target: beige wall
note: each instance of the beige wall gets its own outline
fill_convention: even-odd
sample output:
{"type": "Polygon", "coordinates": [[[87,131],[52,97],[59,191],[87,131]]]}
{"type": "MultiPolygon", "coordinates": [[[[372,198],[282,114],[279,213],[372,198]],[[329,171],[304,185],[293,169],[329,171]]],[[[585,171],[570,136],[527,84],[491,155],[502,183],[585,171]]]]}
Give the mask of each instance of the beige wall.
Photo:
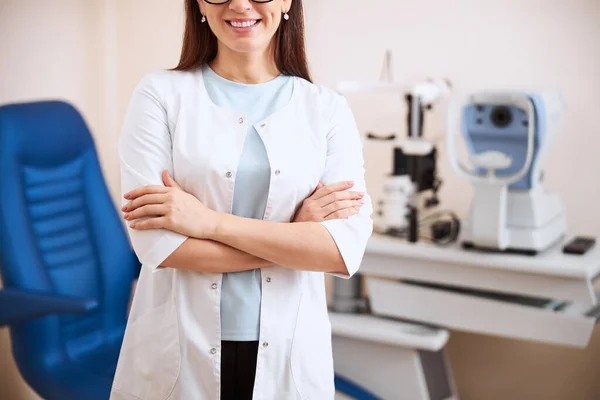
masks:
{"type": "Polygon", "coordinates": [[[105,82],[109,70],[106,55],[109,43],[107,32],[107,0],[26,0],[0,0],[0,103],[56,98],[70,102],[82,112],[90,128],[94,132],[103,167],[108,175],[114,176],[116,172],[112,160],[111,144],[107,139],[106,108],[108,94],[105,82]]]}
{"type": "MultiPolygon", "coordinates": [[[[563,90],[567,103],[566,128],[554,146],[545,165],[547,186],[563,195],[572,232],[600,235],[600,220],[594,217],[595,206],[600,200],[600,186],[589,179],[599,167],[595,149],[600,148],[600,121],[596,116],[600,101],[600,2],[593,0],[456,1],[382,0],[370,2],[354,0],[305,0],[308,50],[315,82],[333,86],[338,79],[377,79],[386,48],[394,52],[394,78],[409,85],[428,77],[448,77],[459,91],[490,87],[544,87],[551,85],[563,90]]],[[[82,111],[93,130],[111,191],[118,196],[118,169],[116,141],[130,93],[143,73],[177,64],[182,28],[182,1],[102,0],[0,0],[0,76],[9,78],[0,80],[0,102],[58,96],[73,101],[82,111]]],[[[453,332],[448,348],[462,399],[600,399],[600,356],[600,334],[597,329],[588,350],[580,350],[453,332]]],[[[350,98],[361,130],[399,131],[404,129],[404,108],[399,96],[375,97],[350,98]]],[[[9,344],[5,329],[0,336],[0,387],[8,389],[8,400],[36,399],[18,377],[9,354],[9,344]]],[[[440,196],[444,206],[465,214],[471,189],[468,184],[452,175],[442,150],[439,168],[445,183],[440,196]]],[[[391,150],[381,143],[365,143],[369,190],[376,200],[380,194],[381,178],[390,168],[391,150]]],[[[442,134],[444,113],[441,106],[428,116],[425,132],[430,138],[442,134]]]]}

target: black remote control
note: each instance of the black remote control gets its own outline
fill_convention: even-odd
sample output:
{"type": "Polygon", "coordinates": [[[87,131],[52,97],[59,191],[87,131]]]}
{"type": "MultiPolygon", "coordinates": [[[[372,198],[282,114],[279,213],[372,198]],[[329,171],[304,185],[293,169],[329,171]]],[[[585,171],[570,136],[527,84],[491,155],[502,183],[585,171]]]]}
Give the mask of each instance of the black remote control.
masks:
{"type": "Polygon", "coordinates": [[[585,253],[595,245],[596,239],[592,237],[577,236],[571,240],[571,241],[564,245],[563,249],[563,253],[568,254],[584,255],[585,253]]]}

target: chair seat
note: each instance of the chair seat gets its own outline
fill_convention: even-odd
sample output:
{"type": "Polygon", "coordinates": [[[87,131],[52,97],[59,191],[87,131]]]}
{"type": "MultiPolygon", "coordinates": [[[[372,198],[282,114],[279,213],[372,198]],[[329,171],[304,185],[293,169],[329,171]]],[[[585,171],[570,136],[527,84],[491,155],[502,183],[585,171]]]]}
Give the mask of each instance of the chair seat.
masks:
{"type": "Polygon", "coordinates": [[[96,347],[91,349],[85,353],[79,354],[73,362],[80,365],[92,372],[102,376],[113,377],[115,372],[119,355],[120,349],[122,343],[125,327],[123,327],[113,340],[104,342],[96,347]]]}
{"type": "Polygon", "coordinates": [[[97,400],[108,400],[123,338],[124,326],[122,332],[115,335],[114,339],[100,343],[96,347],[80,353],[74,358],[65,358],[50,366],[44,373],[46,379],[39,379],[42,374],[37,377],[38,383],[36,387],[43,398],[54,399],[74,399],[97,400]]]}

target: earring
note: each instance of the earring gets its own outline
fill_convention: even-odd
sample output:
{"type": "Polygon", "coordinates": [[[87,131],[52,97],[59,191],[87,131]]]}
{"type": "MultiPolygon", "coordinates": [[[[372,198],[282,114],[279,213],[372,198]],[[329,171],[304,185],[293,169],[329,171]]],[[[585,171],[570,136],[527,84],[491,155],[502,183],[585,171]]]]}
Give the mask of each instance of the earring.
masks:
{"type": "Polygon", "coordinates": [[[203,14],[201,21],[202,23],[206,22],[206,18],[203,14]]]}
{"type": "Polygon", "coordinates": [[[286,21],[289,20],[290,17],[289,16],[287,12],[283,15],[283,17],[286,21]]]}

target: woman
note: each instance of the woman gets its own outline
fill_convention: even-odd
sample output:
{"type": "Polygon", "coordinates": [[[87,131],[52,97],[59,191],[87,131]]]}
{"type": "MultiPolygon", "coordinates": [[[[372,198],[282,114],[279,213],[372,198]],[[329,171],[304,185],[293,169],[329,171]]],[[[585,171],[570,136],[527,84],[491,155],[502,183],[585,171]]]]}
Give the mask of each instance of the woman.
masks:
{"type": "Polygon", "coordinates": [[[328,319],[324,280],[324,273],[346,278],[356,273],[372,230],[372,204],[365,187],[361,140],[345,98],[311,83],[305,59],[301,0],[186,0],[186,25],[181,60],[177,69],[146,74],[134,91],[119,142],[124,200],[123,210],[134,249],[143,264],[115,376],[111,400],[294,399],[333,400],[334,394],[330,323],[328,319]]]}

